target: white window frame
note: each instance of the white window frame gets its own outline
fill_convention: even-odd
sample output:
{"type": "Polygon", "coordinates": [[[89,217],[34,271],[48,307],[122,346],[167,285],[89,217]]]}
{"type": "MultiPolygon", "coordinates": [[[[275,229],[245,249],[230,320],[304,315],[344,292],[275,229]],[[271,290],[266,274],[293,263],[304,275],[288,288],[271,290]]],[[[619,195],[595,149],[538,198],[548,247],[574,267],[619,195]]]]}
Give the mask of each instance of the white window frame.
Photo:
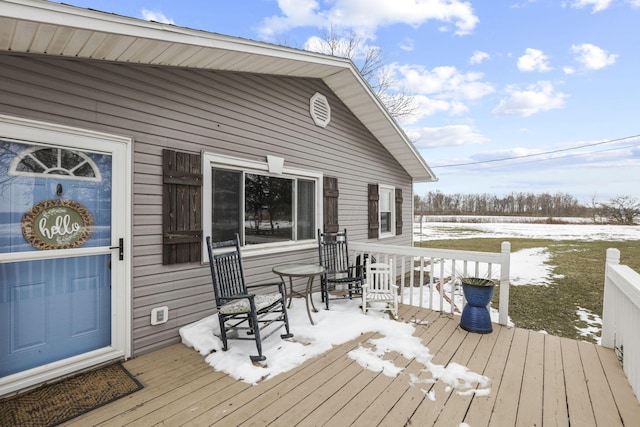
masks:
{"type": "MultiPolygon", "coordinates": [[[[211,224],[212,206],[212,167],[216,167],[226,169],[252,173],[259,173],[264,175],[294,179],[298,178],[315,181],[316,185],[315,228],[322,224],[323,201],[322,197],[323,191],[323,174],[319,172],[294,168],[283,166],[280,173],[269,172],[269,165],[266,155],[264,161],[256,161],[218,154],[204,151],[202,155],[203,163],[203,193],[202,201],[203,235],[210,236],[212,232],[211,224]]],[[[253,256],[314,248],[317,246],[316,238],[306,240],[249,245],[243,247],[243,256],[253,256]]],[[[204,238],[202,254],[203,263],[208,263],[208,254],[204,238]]],[[[297,217],[295,223],[297,224],[297,217]]]]}
{"type": "Polygon", "coordinates": [[[378,233],[379,239],[394,237],[396,232],[395,227],[396,220],[395,203],[395,188],[396,187],[382,184],[378,184],[378,217],[379,229],[378,233]],[[388,193],[390,202],[390,211],[391,215],[390,222],[390,231],[382,231],[382,221],[381,217],[382,211],[382,199],[384,193],[388,193]]]}

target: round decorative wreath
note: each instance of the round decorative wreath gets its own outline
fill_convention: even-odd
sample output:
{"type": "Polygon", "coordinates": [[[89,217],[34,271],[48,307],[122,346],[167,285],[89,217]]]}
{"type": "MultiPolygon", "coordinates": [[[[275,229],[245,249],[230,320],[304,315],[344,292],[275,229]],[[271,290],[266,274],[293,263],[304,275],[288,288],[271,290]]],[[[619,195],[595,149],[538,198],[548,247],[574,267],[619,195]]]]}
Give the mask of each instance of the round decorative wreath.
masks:
{"type": "Polygon", "coordinates": [[[33,206],[23,215],[21,227],[24,238],[34,247],[41,250],[64,249],[78,248],[88,241],[93,232],[94,221],[90,211],[82,205],[74,201],[60,198],[61,199],[51,199],[40,202],[33,206]],[[59,241],[45,240],[40,236],[36,232],[37,223],[42,216],[56,208],[64,208],[71,209],[77,213],[82,219],[84,224],[81,228],[65,239],[59,239],[59,241]]]}

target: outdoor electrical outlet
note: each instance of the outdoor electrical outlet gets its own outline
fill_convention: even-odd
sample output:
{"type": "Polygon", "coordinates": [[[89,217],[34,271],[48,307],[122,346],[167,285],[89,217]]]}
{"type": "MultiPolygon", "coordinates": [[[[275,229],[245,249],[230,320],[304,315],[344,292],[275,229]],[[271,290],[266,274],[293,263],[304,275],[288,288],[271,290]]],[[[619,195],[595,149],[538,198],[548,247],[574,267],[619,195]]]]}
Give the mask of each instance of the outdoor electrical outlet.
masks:
{"type": "Polygon", "coordinates": [[[164,307],[159,307],[152,309],[151,314],[151,325],[156,325],[164,323],[168,320],[168,307],[166,306],[162,306],[164,307]]]}

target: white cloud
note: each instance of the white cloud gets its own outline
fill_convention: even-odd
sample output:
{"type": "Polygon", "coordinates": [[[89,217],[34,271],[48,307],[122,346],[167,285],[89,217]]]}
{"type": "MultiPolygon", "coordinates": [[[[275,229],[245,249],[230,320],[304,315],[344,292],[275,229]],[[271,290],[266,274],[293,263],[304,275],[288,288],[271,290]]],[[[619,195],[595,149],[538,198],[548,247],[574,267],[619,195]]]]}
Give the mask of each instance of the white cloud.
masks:
{"type": "Polygon", "coordinates": [[[142,9],[141,13],[144,20],[170,24],[175,25],[173,19],[166,17],[162,12],[158,11],[153,11],[146,9],[142,9]]]}
{"type": "Polygon", "coordinates": [[[467,125],[451,125],[437,128],[426,127],[407,130],[407,134],[417,147],[421,148],[430,147],[456,146],[474,144],[480,144],[489,140],[472,127],[467,125]]]}
{"type": "Polygon", "coordinates": [[[493,86],[489,83],[480,80],[484,77],[483,73],[475,72],[461,72],[456,67],[450,66],[444,66],[436,67],[430,70],[418,65],[403,65],[393,64],[392,67],[397,79],[402,82],[402,86],[407,88],[409,92],[424,95],[434,95],[441,99],[468,100],[476,100],[494,92],[493,86]]]}
{"type": "Polygon", "coordinates": [[[474,52],[469,61],[472,64],[479,64],[483,62],[484,60],[488,60],[491,56],[487,53],[482,51],[474,51],[474,52]]]}
{"type": "Polygon", "coordinates": [[[633,7],[640,7],[640,0],[628,0],[628,3],[633,7]]]}
{"type": "Polygon", "coordinates": [[[447,111],[450,115],[457,115],[468,112],[469,108],[465,103],[477,100],[495,91],[494,87],[489,83],[482,81],[484,74],[477,72],[461,72],[456,67],[448,66],[436,67],[430,70],[418,65],[408,65],[390,64],[390,70],[398,86],[402,88],[408,93],[414,94],[414,103],[418,107],[415,114],[402,120],[404,124],[410,124],[423,117],[447,111]]]}
{"type": "Polygon", "coordinates": [[[548,63],[548,58],[543,51],[536,49],[531,48],[527,48],[524,55],[518,58],[517,64],[518,70],[526,72],[536,71],[543,72],[552,70],[548,63]]]}
{"type": "Polygon", "coordinates": [[[458,0],[431,0],[426,2],[415,0],[400,0],[392,2],[385,0],[338,0],[322,3],[331,5],[323,9],[321,3],[316,0],[277,0],[282,15],[266,18],[261,29],[262,35],[267,38],[296,27],[307,26],[326,27],[330,25],[348,28],[363,28],[372,33],[377,27],[396,24],[404,24],[417,27],[430,20],[434,20],[455,26],[455,34],[464,35],[471,33],[479,21],[470,3],[458,0]]]}
{"type": "Polygon", "coordinates": [[[282,16],[274,16],[264,19],[265,23],[260,30],[264,37],[270,38],[277,34],[299,26],[315,26],[322,27],[324,22],[326,22],[327,17],[319,12],[320,6],[316,0],[279,0],[278,5],[282,13],[282,16]]]}
{"type": "Polygon", "coordinates": [[[401,50],[408,51],[413,51],[414,49],[414,40],[411,38],[405,38],[399,46],[401,50]]]}
{"type": "Polygon", "coordinates": [[[519,8],[523,8],[528,6],[528,3],[535,3],[536,0],[528,0],[525,2],[519,3],[515,3],[510,6],[510,8],[518,9],[519,8]]]}
{"type": "Polygon", "coordinates": [[[575,69],[574,68],[569,66],[565,66],[564,68],[563,66],[563,72],[568,75],[574,74],[575,73],[575,69]]]}
{"type": "Polygon", "coordinates": [[[413,105],[416,107],[414,112],[409,116],[401,117],[399,120],[403,126],[409,125],[423,118],[439,113],[448,113],[451,115],[457,115],[468,112],[468,108],[463,103],[454,101],[442,100],[437,99],[422,95],[413,95],[413,105]]]}
{"type": "Polygon", "coordinates": [[[535,114],[555,109],[562,108],[568,95],[559,92],[555,92],[552,83],[545,81],[541,81],[523,90],[519,90],[513,86],[508,88],[509,97],[500,101],[499,105],[493,110],[493,114],[500,115],[519,115],[523,117],[528,117],[535,114]]]}
{"type": "Polygon", "coordinates": [[[572,45],[571,51],[577,55],[576,60],[582,64],[586,68],[592,70],[598,70],[610,65],[614,64],[618,56],[615,54],[611,54],[597,46],[587,43],[577,45],[572,45]]]}
{"type": "Polygon", "coordinates": [[[579,9],[592,6],[592,13],[596,13],[607,9],[611,4],[612,0],[574,0],[570,2],[570,6],[574,8],[579,8],[579,9]]]}
{"type": "Polygon", "coordinates": [[[435,114],[439,112],[443,112],[452,111],[455,107],[452,103],[448,101],[435,99],[422,95],[415,95],[414,101],[418,107],[419,112],[418,114],[422,117],[431,115],[435,114]]]}

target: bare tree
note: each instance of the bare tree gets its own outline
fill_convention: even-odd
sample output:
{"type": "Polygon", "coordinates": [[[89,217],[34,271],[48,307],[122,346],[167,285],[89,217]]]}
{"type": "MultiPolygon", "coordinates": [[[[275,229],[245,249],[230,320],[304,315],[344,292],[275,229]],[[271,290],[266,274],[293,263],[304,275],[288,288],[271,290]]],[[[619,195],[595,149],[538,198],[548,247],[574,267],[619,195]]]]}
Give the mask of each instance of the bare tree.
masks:
{"type": "Polygon", "coordinates": [[[368,44],[366,39],[354,31],[344,32],[339,31],[336,27],[330,26],[319,38],[320,44],[312,49],[334,56],[350,59],[356,66],[375,94],[385,106],[392,117],[396,119],[409,116],[415,113],[418,108],[414,102],[414,97],[406,93],[405,89],[399,86],[393,75],[392,69],[386,65],[382,49],[378,46],[368,44]]]}
{"type": "Polygon", "coordinates": [[[637,199],[630,196],[619,196],[612,199],[607,203],[602,203],[600,204],[603,215],[612,221],[621,224],[632,225],[636,216],[640,215],[640,203],[637,199]]]}
{"type": "Polygon", "coordinates": [[[591,199],[590,204],[590,208],[591,214],[594,224],[596,224],[600,222],[604,222],[603,217],[604,219],[604,216],[602,212],[602,208],[601,204],[597,202],[597,198],[596,194],[594,194],[591,199]]]}

